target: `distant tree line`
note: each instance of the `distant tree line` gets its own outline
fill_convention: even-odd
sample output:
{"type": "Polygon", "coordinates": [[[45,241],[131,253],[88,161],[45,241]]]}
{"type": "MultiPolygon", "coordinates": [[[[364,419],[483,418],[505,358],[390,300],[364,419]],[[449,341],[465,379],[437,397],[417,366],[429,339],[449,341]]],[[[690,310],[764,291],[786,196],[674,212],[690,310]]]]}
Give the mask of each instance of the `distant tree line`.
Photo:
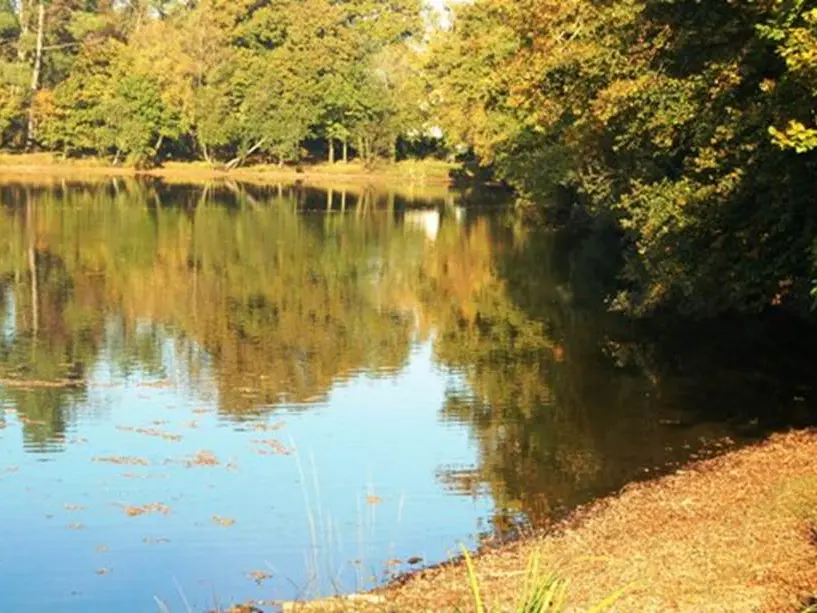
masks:
{"type": "Polygon", "coordinates": [[[17,150],[45,149],[71,155],[96,155],[137,164],[153,164],[160,158],[200,159],[236,167],[254,153],[278,164],[301,159],[305,142],[318,140],[327,160],[347,159],[351,148],[366,163],[378,157],[396,157],[398,142],[423,141],[429,127],[424,109],[425,83],[419,69],[419,50],[429,23],[419,0],[141,0],[0,0],[0,128],[3,148],[17,150]]]}

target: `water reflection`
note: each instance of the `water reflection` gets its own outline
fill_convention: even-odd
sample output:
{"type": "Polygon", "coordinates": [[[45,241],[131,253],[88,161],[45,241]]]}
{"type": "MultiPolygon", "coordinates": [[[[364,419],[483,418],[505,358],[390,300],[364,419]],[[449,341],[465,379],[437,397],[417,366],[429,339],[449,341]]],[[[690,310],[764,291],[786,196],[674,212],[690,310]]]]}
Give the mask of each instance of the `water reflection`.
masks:
{"type": "Polygon", "coordinates": [[[320,190],[297,186],[176,186],[119,180],[96,184],[8,184],[0,188],[0,393],[5,412],[0,414],[0,497],[13,500],[4,519],[20,522],[16,540],[48,533],[48,548],[30,544],[31,564],[15,567],[0,554],[0,598],[18,605],[46,593],[55,610],[143,610],[174,576],[204,606],[217,585],[223,598],[293,597],[366,587],[405,567],[388,561],[420,555],[432,563],[477,533],[514,531],[521,522],[545,523],[572,507],[701,454],[719,452],[724,435],[740,442],[813,414],[813,337],[798,329],[789,336],[750,325],[647,329],[620,321],[603,310],[618,263],[613,239],[600,235],[574,236],[530,230],[510,209],[474,206],[492,201],[488,196],[348,187],[320,190]],[[98,528],[69,536],[49,528],[58,495],[83,497],[98,528]],[[119,568],[141,569],[140,579],[101,572],[108,584],[88,584],[88,557],[101,540],[114,549],[119,568]],[[156,509],[135,504],[169,504],[171,517],[144,517],[146,533],[133,542],[125,509],[156,509]],[[158,565],[141,540],[178,543],[158,565]],[[62,578],[44,592],[30,587],[43,568],[62,578]],[[262,572],[289,579],[274,589],[256,584],[262,572]],[[47,483],[49,495],[20,496],[47,483]],[[68,568],[57,560],[77,558],[68,568]]]}

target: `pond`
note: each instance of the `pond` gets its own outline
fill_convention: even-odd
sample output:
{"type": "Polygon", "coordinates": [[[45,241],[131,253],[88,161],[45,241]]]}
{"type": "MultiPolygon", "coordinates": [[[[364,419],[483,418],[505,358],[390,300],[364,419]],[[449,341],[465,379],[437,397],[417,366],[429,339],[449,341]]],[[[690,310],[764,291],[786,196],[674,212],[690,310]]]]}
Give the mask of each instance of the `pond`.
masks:
{"type": "Polygon", "coordinates": [[[603,307],[617,263],[614,241],[604,237],[568,235],[531,228],[495,195],[390,187],[313,189],[301,186],[177,185],[116,179],[94,182],[5,183],[0,190],[0,609],[78,612],[202,611],[239,602],[309,598],[370,588],[412,568],[440,562],[465,547],[544,525],[603,494],[750,440],[812,414],[813,339],[799,330],[734,322],[656,331],[619,320],[603,307]]]}

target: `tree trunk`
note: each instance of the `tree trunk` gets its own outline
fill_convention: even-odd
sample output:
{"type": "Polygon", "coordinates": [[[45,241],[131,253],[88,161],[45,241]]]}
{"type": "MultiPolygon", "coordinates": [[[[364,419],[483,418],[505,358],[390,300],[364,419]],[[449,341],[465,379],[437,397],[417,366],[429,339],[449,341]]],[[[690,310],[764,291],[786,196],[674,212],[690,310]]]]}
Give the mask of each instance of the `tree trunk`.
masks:
{"type": "Polygon", "coordinates": [[[233,169],[237,167],[243,163],[246,158],[253,154],[256,151],[266,142],[267,138],[265,136],[255,144],[245,153],[236,157],[227,164],[227,169],[233,169]]]}
{"type": "Polygon", "coordinates": [[[203,156],[205,160],[208,164],[212,162],[206,143],[199,138],[199,144],[202,151],[203,156]]]}
{"type": "Polygon", "coordinates": [[[330,137],[328,140],[328,161],[330,165],[333,165],[335,162],[334,139],[330,137]]]}
{"type": "Polygon", "coordinates": [[[348,163],[348,141],[345,137],[342,144],[343,145],[342,150],[342,156],[343,162],[344,164],[348,163]]]}
{"type": "Polygon", "coordinates": [[[160,134],[158,138],[154,147],[155,155],[157,158],[160,151],[164,141],[164,135],[160,134]]]}
{"type": "Polygon", "coordinates": [[[20,32],[20,36],[18,40],[18,47],[17,51],[18,61],[23,62],[25,61],[25,54],[22,42],[28,34],[28,26],[26,10],[26,0],[20,0],[19,7],[19,20],[21,28],[20,32]]]}
{"type": "Polygon", "coordinates": [[[36,138],[34,116],[34,98],[38,90],[42,63],[43,45],[45,18],[45,9],[44,0],[39,0],[38,13],[38,22],[37,39],[34,64],[31,83],[31,100],[29,110],[26,143],[26,149],[30,150],[33,146],[36,138]]]}
{"type": "Polygon", "coordinates": [[[396,164],[397,160],[398,152],[398,139],[394,138],[391,142],[391,160],[392,164],[396,164]]]}

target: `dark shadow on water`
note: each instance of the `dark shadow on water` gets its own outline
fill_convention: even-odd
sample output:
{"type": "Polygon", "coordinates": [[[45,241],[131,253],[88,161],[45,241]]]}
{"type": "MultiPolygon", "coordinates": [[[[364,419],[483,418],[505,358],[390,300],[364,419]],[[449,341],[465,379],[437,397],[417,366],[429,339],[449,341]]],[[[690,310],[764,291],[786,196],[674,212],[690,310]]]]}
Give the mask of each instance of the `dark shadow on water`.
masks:
{"type": "Polygon", "coordinates": [[[478,470],[452,470],[441,476],[450,488],[466,493],[490,490],[498,507],[490,532],[507,538],[524,526],[542,527],[597,497],[613,493],[632,481],[654,478],[672,471],[688,462],[709,457],[787,429],[815,425],[817,414],[817,327],[779,315],[760,317],[731,317],[702,323],[669,318],[633,322],[608,312],[603,300],[614,293],[617,267],[616,236],[544,231],[527,235],[521,247],[504,249],[496,260],[512,310],[484,309],[475,316],[473,325],[461,322],[439,340],[449,364],[467,373],[468,389],[452,390],[444,413],[448,419],[469,424],[481,450],[478,470]]]}

